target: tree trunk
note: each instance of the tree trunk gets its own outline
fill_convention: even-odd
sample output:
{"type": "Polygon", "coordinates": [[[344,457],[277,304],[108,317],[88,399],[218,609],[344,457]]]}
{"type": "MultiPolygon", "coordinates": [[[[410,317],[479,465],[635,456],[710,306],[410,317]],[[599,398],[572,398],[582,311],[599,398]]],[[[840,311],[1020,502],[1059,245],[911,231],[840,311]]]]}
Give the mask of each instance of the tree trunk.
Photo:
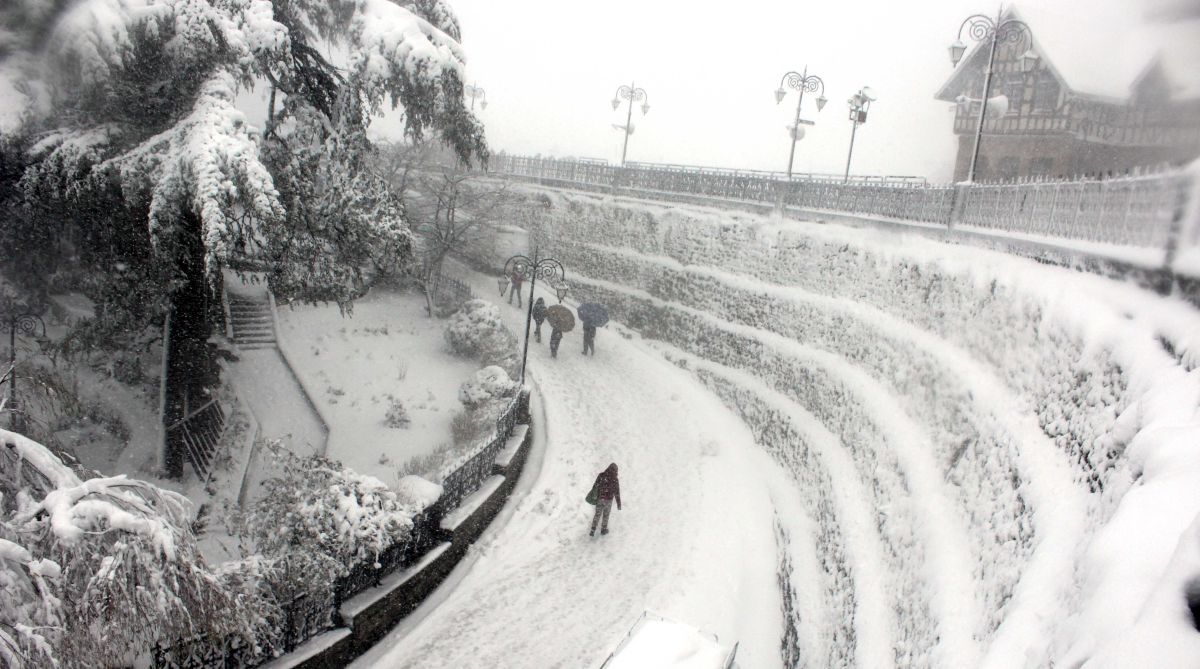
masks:
{"type": "Polygon", "coordinates": [[[182,477],[185,448],[180,430],[172,427],[205,402],[210,396],[210,387],[215,385],[213,357],[207,342],[211,331],[209,308],[210,292],[204,265],[205,254],[199,218],[191,211],[182,213],[182,224],[175,258],[176,278],[170,297],[169,329],[165,334],[167,351],[165,356],[163,413],[165,448],[163,462],[168,478],[182,477]]]}

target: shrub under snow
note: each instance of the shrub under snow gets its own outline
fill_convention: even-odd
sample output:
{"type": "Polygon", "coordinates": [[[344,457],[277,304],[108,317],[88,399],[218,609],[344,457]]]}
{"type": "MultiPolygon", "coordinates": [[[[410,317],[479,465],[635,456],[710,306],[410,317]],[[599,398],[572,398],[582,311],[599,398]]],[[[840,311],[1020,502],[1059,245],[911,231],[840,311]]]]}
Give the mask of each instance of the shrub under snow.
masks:
{"type": "Polygon", "coordinates": [[[322,554],[335,562],[334,571],[344,575],[357,562],[375,562],[381,552],[393,544],[407,540],[413,526],[412,517],[424,508],[423,501],[391,489],[374,477],[361,475],[345,468],[340,463],[321,456],[296,457],[285,449],[276,447],[272,450],[283,462],[283,474],[264,482],[265,492],[243,518],[245,534],[257,544],[258,551],[268,556],[303,550],[322,554]]]}
{"type": "Polygon", "coordinates": [[[477,371],[473,379],[468,381],[461,386],[459,393],[459,400],[469,409],[475,409],[488,404],[497,399],[507,399],[513,397],[518,390],[518,386],[501,367],[492,365],[477,371]]]}
{"type": "Polygon", "coordinates": [[[479,298],[464,302],[460,310],[452,317],[447,325],[444,335],[451,351],[458,356],[478,359],[486,365],[499,365],[511,376],[515,374],[519,363],[516,338],[503,324],[498,306],[479,298]]]}

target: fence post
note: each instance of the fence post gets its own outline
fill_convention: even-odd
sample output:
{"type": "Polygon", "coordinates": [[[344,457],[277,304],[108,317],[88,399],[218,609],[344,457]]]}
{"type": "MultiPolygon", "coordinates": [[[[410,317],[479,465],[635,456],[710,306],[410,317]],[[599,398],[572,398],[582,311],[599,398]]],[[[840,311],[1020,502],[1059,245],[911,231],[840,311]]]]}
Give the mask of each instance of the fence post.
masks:
{"type": "Polygon", "coordinates": [[[961,225],[964,221],[966,205],[966,201],[969,194],[969,190],[973,187],[970,183],[959,182],[954,184],[951,196],[951,210],[947,228],[952,229],[957,225],[961,225]]]}

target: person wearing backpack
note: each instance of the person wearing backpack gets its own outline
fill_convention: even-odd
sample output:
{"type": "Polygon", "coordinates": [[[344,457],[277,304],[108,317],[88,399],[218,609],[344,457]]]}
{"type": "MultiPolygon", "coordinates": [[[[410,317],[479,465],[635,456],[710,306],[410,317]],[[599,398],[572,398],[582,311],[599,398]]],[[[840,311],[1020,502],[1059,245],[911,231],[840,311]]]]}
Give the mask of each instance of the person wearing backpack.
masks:
{"type": "Polygon", "coordinates": [[[595,504],[595,511],[590,530],[589,536],[595,536],[597,524],[601,525],[601,534],[605,536],[608,532],[608,521],[614,499],[619,511],[622,507],[618,475],[618,466],[612,462],[605,470],[598,475],[588,496],[588,501],[595,504]]]}

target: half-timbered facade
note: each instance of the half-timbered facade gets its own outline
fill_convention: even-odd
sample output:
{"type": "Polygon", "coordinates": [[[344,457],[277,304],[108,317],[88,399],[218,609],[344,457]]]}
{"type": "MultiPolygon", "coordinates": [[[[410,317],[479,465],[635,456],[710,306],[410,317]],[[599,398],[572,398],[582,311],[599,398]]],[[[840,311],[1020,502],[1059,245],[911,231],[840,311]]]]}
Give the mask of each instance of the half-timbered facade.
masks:
{"type": "MultiPolygon", "coordinates": [[[[1099,74],[1085,71],[1087,54],[1069,53],[1074,66],[1065,68],[1053,60],[1054,45],[1047,44],[1038,24],[1010,10],[1005,17],[1025,21],[1033,32],[1030,40],[998,43],[975,179],[1000,180],[1036,176],[1055,177],[1124,174],[1143,166],[1186,163],[1200,155],[1200,92],[1192,81],[1197,63],[1188,64],[1186,55],[1169,53],[1165,44],[1130,78],[1127,68],[1111,68],[1107,73],[1096,63],[1099,74]],[[1022,57],[1030,48],[1039,58],[1029,72],[1022,65],[1022,57]]],[[[958,139],[955,180],[966,180],[974,144],[990,44],[985,40],[968,53],[935,98],[955,104],[954,130],[958,139]]]]}

